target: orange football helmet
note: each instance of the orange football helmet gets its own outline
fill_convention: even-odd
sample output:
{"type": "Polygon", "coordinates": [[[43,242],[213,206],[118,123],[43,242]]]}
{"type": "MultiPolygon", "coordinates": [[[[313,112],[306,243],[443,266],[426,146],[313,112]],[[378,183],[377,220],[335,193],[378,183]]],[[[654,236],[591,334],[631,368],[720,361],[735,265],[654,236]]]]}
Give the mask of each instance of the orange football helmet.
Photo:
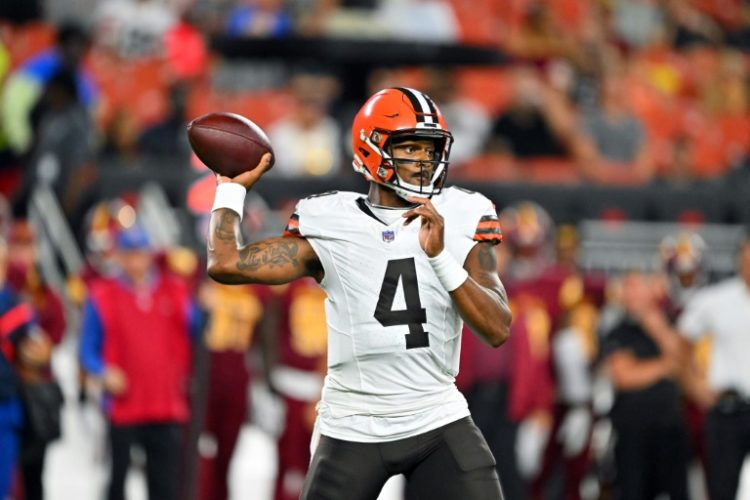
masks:
{"type": "Polygon", "coordinates": [[[431,197],[442,189],[447,173],[450,150],[453,140],[452,134],[448,130],[442,114],[430,97],[419,91],[410,88],[396,87],[383,90],[370,97],[357,114],[352,126],[353,166],[354,170],[364,175],[367,180],[386,186],[403,198],[414,195],[431,197]],[[406,138],[431,139],[435,142],[436,159],[427,161],[433,165],[429,182],[425,185],[418,185],[405,182],[399,175],[395,161],[417,161],[415,160],[402,160],[391,156],[390,144],[406,138]]]}

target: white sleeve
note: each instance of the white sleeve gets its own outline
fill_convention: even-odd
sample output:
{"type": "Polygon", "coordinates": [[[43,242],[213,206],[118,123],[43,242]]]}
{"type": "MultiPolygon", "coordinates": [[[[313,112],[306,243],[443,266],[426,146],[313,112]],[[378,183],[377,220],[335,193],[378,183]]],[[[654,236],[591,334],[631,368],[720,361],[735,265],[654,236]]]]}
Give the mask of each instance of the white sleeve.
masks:
{"type": "Polygon", "coordinates": [[[689,301],[679,318],[677,324],[679,332],[687,338],[694,341],[699,339],[711,330],[712,314],[716,309],[712,307],[711,294],[704,290],[689,301]]]}
{"type": "Polygon", "coordinates": [[[467,214],[467,219],[461,237],[452,243],[451,251],[456,259],[463,265],[469,253],[476,243],[481,242],[488,242],[496,245],[502,241],[502,235],[499,222],[495,208],[491,201],[485,197],[478,194],[473,195],[478,197],[479,201],[471,212],[467,214]]]}

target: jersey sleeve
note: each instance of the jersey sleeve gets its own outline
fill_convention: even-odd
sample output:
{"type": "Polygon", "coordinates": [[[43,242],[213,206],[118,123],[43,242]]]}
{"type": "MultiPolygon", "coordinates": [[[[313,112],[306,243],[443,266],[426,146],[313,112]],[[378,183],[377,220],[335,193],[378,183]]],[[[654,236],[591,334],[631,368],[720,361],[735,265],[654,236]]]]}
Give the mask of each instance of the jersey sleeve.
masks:
{"type": "Polygon", "coordinates": [[[502,242],[500,227],[494,204],[482,194],[453,187],[449,193],[450,197],[444,207],[439,207],[446,219],[446,223],[457,229],[451,230],[450,239],[447,243],[454,257],[463,263],[474,246],[479,242],[488,242],[495,244],[502,242]]]}
{"type": "Polygon", "coordinates": [[[287,237],[310,238],[329,238],[332,232],[336,232],[336,219],[340,214],[340,192],[332,191],[311,196],[299,200],[286,225],[283,235],[287,237]]]}
{"type": "Polygon", "coordinates": [[[678,319],[678,329],[680,333],[691,341],[695,341],[709,332],[711,328],[710,320],[713,309],[709,300],[711,296],[704,290],[700,292],[688,302],[682,314],[678,319]]]}
{"type": "Polygon", "coordinates": [[[299,216],[298,209],[295,209],[295,212],[291,214],[283,233],[283,237],[297,237],[301,239],[302,235],[300,231],[299,220],[299,216]]]}
{"type": "Polygon", "coordinates": [[[501,243],[503,240],[502,230],[493,204],[490,212],[485,212],[481,217],[477,225],[472,239],[477,242],[488,242],[494,245],[501,243]]]}

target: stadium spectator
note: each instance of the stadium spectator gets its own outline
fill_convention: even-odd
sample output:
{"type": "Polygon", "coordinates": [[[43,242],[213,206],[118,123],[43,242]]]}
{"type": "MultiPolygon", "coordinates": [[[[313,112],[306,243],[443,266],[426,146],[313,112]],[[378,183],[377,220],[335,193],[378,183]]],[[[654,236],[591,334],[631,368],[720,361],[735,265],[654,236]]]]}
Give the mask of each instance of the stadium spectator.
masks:
{"type": "Polygon", "coordinates": [[[142,446],[146,455],[146,480],[150,498],[176,500],[180,481],[180,459],[183,448],[183,425],[188,419],[187,384],[190,370],[191,334],[198,317],[186,285],[183,281],[156,266],[148,235],[142,227],[136,224],[117,233],[116,243],[120,272],[116,278],[94,278],[90,285],[90,295],[84,307],[80,348],[80,362],[89,376],[100,382],[107,396],[105,411],[109,425],[109,439],[111,459],[107,499],[122,500],[125,493],[125,481],[130,464],[131,446],[142,446]]]}
{"type": "Polygon", "coordinates": [[[559,57],[570,59],[576,59],[578,50],[575,38],[571,35],[570,31],[564,30],[560,19],[555,15],[556,11],[545,2],[526,2],[521,9],[522,9],[520,22],[512,25],[505,45],[506,50],[517,58],[533,62],[543,62],[559,57]]]}
{"type": "Polygon", "coordinates": [[[668,33],[674,47],[680,49],[689,47],[693,45],[713,45],[723,43],[724,35],[719,25],[703,12],[696,7],[692,1],[674,0],[665,0],[664,5],[668,33]]]}
{"type": "Polygon", "coordinates": [[[77,24],[65,24],[58,27],[56,45],[26,61],[6,80],[2,93],[0,111],[0,125],[11,148],[18,155],[27,154],[33,145],[34,135],[32,120],[32,110],[38,102],[50,79],[62,72],[72,72],[75,76],[75,85],[78,101],[90,112],[97,101],[98,91],[94,77],[81,65],[88,52],[90,39],[87,31],[77,24]]]}
{"type": "Polygon", "coordinates": [[[342,163],[341,155],[342,147],[341,140],[342,134],[338,124],[330,115],[330,106],[338,91],[338,83],[332,76],[321,73],[305,72],[294,76],[289,83],[289,88],[295,104],[292,115],[276,121],[268,129],[268,135],[274,147],[275,163],[271,175],[287,177],[312,177],[331,176],[338,173],[342,163]]]}
{"type": "Polygon", "coordinates": [[[16,293],[7,281],[8,246],[5,239],[0,236],[0,316],[2,327],[0,331],[0,498],[10,498],[14,471],[17,464],[22,429],[24,424],[23,412],[19,390],[19,381],[17,369],[32,362],[43,362],[49,359],[49,343],[42,338],[36,339],[32,333],[33,323],[33,310],[26,304],[22,303],[16,293]]]}
{"type": "Polygon", "coordinates": [[[747,362],[747,355],[750,351],[750,342],[745,332],[750,320],[750,238],[742,242],[737,255],[737,276],[702,289],[688,302],[678,321],[679,331],[691,341],[696,341],[707,335],[711,336],[710,363],[703,393],[703,406],[708,408],[705,430],[706,472],[709,496],[713,500],[730,500],[736,497],[739,486],[740,471],[749,449],[750,415],[750,366],[747,362]]]}
{"type": "Polygon", "coordinates": [[[626,89],[627,79],[623,71],[613,68],[611,64],[605,66],[606,70],[600,82],[598,106],[584,115],[582,126],[584,131],[585,145],[584,149],[587,153],[581,160],[585,175],[590,179],[606,182],[615,176],[616,182],[625,183],[631,178],[633,182],[644,183],[650,181],[654,174],[654,166],[646,137],[646,132],[641,122],[632,112],[628,103],[626,89]]]}
{"type": "Polygon", "coordinates": [[[542,157],[565,157],[569,155],[566,137],[571,131],[569,127],[571,123],[570,111],[560,95],[549,90],[545,85],[538,70],[530,66],[513,68],[513,88],[511,102],[499,117],[494,121],[486,149],[493,152],[511,155],[521,160],[542,157]]]}
{"type": "Polygon", "coordinates": [[[374,21],[385,27],[390,38],[414,41],[447,43],[457,41],[459,33],[458,24],[450,2],[438,0],[393,0],[385,1],[381,0],[374,13],[374,21]]]}
{"type": "Polygon", "coordinates": [[[16,213],[24,214],[28,200],[36,186],[42,185],[51,188],[60,202],[64,212],[73,225],[79,224],[85,206],[87,193],[97,174],[94,164],[95,156],[95,145],[94,126],[88,112],[78,99],[75,88],[75,76],[73,72],[61,68],[47,83],[43,93],[33,113],[35,120],[35,139],[23,176],[22,186],[14,201],[16,213]]]}
{"type": "Polygon", "coordinates": [[[99,154],[99,159],[103,168],[124,169],[137,169],[140,164],[141,152],[139,148],[139,139],[142,133],[141,127],[131,111],[127,109],[118,109],[113,115],[102,132],[102,144],[99,154]]]}
{"type": "Polygon", "coordinates": [[[145,155],[150,155],[155,157],[176,159],[186,164],[190,151],[185,130],[188,121],[186,117],[186,102],[189,89],[188,85],[178,83],[169,88],[169,109],[167,115],[158,122],[145,128],[137,139],[137,151],[145,155]]]}
{"type": "Polygon", "coordinates": [[[452,69],[438,68],[428,68],[426,74],[426,87],[429,94],[439,102],[443,103],[442,108],[446,121],[451,126],[455,140],[451,153],[453,168],[460,167],[462,163],[467,161],[479,155],[489,134],[491,122],[487,112],[481,105],[469,97],[461,94],[457,72],[452,69]]]}
{"type": "Polygon", "coordinates": [[[688,500],[687,466],[689,457],[687,432],[680,403],[680,389],[675,379],[684,361],[680,339],[669,326],[665,316],[659,309],[656,295],[649,277],[634,270],[623,277],[622,300],[625,316],[606,336],[602,349],[605,366],[615,389],[615,399],[610,416],[617,437],[615,445],[616,489],[619,498],[634,499],[652,499],[664,492],[673,500],[688,500]]]}
{"type": "MultiPolygon", "coordinates": [[[[26,302],[32,306],[39,328],[35,335],[42,340],[40,351],[49,350],[61,342],[66,328],[66,318],[61,298],[44,280],[38,265],[38,256],[37,245],[33,229],[27,221],[19,220],[12,225],[8,242],[9,253],[8,270],[8,281],[26,302]]],[[[24,500],[41,500],[45,497],[44,493],[43,478],[46,454],[52,436],[41,436],[27,424],[22,435],[20,465],[24,496],[24,500]]],[[[56,379],[49,366],[49,354],[40,352],[41,356],[38,362],[22,370],[22,384],[51,383],[56,379]]]]}
{"type": "Polygon", "coordinates": [[[666,38],[665,16],[659,1],[655,0],[617,0],[613,5],[611,14],[614,33],[618,39],[629,47],[637,50],[648,46],[657,40],[666,38]]]}
{"type": "Polygon", "coordinates": [[[743,2],[740,7],[739,14],[735,20],[736,24],[730,27],[728,38],[729,43],[734,47],[744,52],[750,51],[750,4],[743,2]]]}
{"type": "Polygon", "coordinates": [[[17,24],[21,24],[33,21],[37,21],[42,18],[43,12],[42,0],[8,0],[3,2],[0,8],[0,19],[8,21],[17,24]]]}
{"type": "Polygon", "coordinates": [[[290,35],[294,27],[292,18],[288,12],[285,2],[278,0],[243,0],[237,3],[227,16],[225,30],[228,35],[239,37],[264,38],[280,38],[290,35]]]}
{"type": "Polygon", "coordinates": [[[139,59],[159,57],[163,54],[165,34],[177,23],[178,19],[175,11],[170,8],[170,3],[157,0],[110,0],[106,2],[100,2],[94,14],[95,22],[95,40],[98,45],[107,49],[124,59],[139,59]]]}

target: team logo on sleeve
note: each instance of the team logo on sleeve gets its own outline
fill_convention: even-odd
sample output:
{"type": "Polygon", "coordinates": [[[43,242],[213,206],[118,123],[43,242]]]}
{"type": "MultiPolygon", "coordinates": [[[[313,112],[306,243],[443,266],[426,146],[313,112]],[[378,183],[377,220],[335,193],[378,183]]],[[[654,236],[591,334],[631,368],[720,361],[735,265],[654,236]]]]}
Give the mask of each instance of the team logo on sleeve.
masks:
{"type": "Polygon", "coordinates": [[[392,230],[386,230],[382,232],[382,237],[384,242],[389,243],[395,240],[395,232],[392,230]]]}

